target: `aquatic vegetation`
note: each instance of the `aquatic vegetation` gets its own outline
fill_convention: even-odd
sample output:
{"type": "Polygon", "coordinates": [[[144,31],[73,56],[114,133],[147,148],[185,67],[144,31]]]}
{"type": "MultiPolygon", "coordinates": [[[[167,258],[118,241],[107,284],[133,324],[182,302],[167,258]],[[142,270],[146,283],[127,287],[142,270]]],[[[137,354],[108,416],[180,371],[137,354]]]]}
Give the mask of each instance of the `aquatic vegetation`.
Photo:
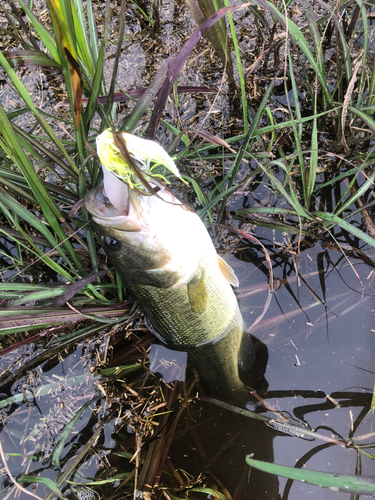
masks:
{"type": "MultiPolygon", "coordinates": [[[[216,23],[207,31],[205,35],[213,46],[217,55],[218,55],[226,72],[232,92],[236,90],[236,85],[234,77],[229,41],[225,19],[221,19],[218,23],[216,23]]],[[[212,1],[210,0],[186,0],[186,4],[187,4],[191,13],[198,25],[202,25],[206,19],[213,15],[219,10],[225,6],[223,0],[212,1]]]]}
{"type": "Polygon", "coordinates": [[[375,484],[372,478],[363,478],[356,476],[351,476],[336,474],[329,474],[324,472],[310,471],[303,471],[289,467],[282,466],[275,464],[267,464],[248,457],[247,460],[248,464],[261,470],[282,476],[301,481],[318,486],[328,488],[332,490],[357,494],[373,495],[375,490],[375,484]]]}
{"type": "MultiPolygon", "coordinates": [[[[48,10],[39,10],[38,2],[2,1],[0,8],[2,34],[0,116],[0,257],[2,281],[0,288],[1,391],[0,412],[4,420],[2,460],[10,479],[2,483],[5,494],[37,483],[37,493],[45,498],[75,494],[80,498],[92,498],[96,494],[110,498],[153,493],[171,498],[228,498],[226,474],[234,475],[223,456],[226,447],[239,445],[231,458],[241,460],[241,471],[258,438],[263,440],[254,459],[272,463],[272,437],[287,438],[298,474],[288,476],[307,481],[313,476],[301,467],[344,443],[345,461],[357,452],[350,474],[338,466],[326,473],[365,476],[373,457],[372,402],[373,386],[367,382],[349,383],[342,372],[339,389],[320,389],[316,366],[324,367],[318,356],[305,380],[300,372],[311,367],[302,360],[320,324],[319,339],[332,336],[330,323],[345,317],[334,337],[341,336],[346,327],[356,334],[342,341],[352,357],[363,354],[355,369],[364,376],[372,371],[359,338],[367,338],[365,312],[372,311],[373,289],[369,281],[374,265],[374,114],[375,77],[371,22],[373,5],[323,2],[278,5],[262,0],[234,7],[215,5],[214,13],[197,28],[185,9],[173,15],[174,3],[158,7],[141,1],[115,7],[110,2],[48,1],[48,10]],[[141,155],[156,161],[151,174],[164,177],[177,191],[182,185],[166,169],[188,182],[188,199],[205,223],[211,225],[217,247],[237,250],[237,267],[253,259],[252,271],[246,269],[238,296],[253,336],[263,332],[273,354],[298,341],[290,332],[296,323],[306,346],[286,353],[284,359],[291,359],[293,390],[274,388],[264,397],[261,389],[252,415],[261,416],[247,432],[249,416],[234,409],[197,400],[195,379],[169,387],[147,374],[146,354],[152,338],[122,280],[99,250],[100,246],[90,227],[90,217],[79,201],[103,179],[95,141],[107,128],[133,134],[134,148],[128,151],[139,159],[138,138],[154,139],[174,157],[176,167],[155,154],[141,155]],[[222,62],[230,69],[231,54],[237,61],[233,76],[241,91],[241,120],[227,102],[222,62]],[[210,466],[223,464],[221,475],[202,480],[193,457],[183,473],[174,466],[176,455],[187,459],[197,450],[210,466]],[[217,54],[203,38],[221,23],[217,54]],[[271,295],[268,283],[271,262],[283,290],[271,295]],[[270,255],[268,262],[255,239],[251,248],[244,235],[253,231],[270,255]],[[335,290],[336,276],[357,295],[335,290]],[[218,411],[238,435],[227,436],[218,411]],[[168,32],[181,16],[185,32],[168,32]],[[138,61],[148,43],[147,61],[141,68],[138,61]],[[232,14],[230,44],[225,19],[232,14]],[[211,432],[216,446],[202,444],[211,432]],[[19,415],[28,406],[27,426],[19,415]],[[289,321],[284,337],[276,330],[289,321]],[[207,418],[206,428],[198,418],[201,411],[207,418]],[[60,359],[63,369],[50,375],[60,359]],[[295,404],[299,396],[311,405],[295,404]],[[313,419],[314,430],[302,425],[313,419]],[[123,84],[124,70],[131,78],[123,84]],[[162,36],[156,31],[164,24],[162,36]]],[[[356,478],[349,489],[359,496],[369,485],[356,478]]],[[[264,359],[257,382],[264,384],[264,359]]],[[[336,480],[323,485],[346,489],[336,480]]],[[[289,496],[291,482],[285,483],[284,496],[289,496]]],[[[333,359],[337,352],[327,344],[333,359]]],[[[344,347],[337,355],[344,359],[344,347]]],[[[310,471],[319,470],[312,462],[310,471]]]]}

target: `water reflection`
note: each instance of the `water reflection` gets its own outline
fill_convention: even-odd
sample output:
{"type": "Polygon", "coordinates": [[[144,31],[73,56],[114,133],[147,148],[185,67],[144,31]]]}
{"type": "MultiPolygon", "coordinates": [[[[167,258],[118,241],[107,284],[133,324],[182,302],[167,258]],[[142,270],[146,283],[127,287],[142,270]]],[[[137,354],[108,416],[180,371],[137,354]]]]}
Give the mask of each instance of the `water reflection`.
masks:
{"type": "Polygon", "coordinates": [[[170,383],[174,381],[185,381],[187,361],[187,352],[181,351],[175,351],[158,344],[153,344],[150,348],[147,356],[150,362],[149,368],[151,372],[160,374],[166,383],[170,383]]]}
{"type": "MultiPolygon", "coordinates": [[[[251,327],[262,310],[269,290],[262,262],[247,245],[241,243],[239,252],[231,258],[230,263],[240,277],[241,283],[238,295],[243,316],[253,335],[252,340],[257,355],[251,371],[240,372],[244,384],[257,390],[258,399],[252,399],[251,409],[258,414],[283,422],[283,417],[302,427],[310,428],[323,437],[309,440],[299,437],[280,425],[270,426],[196,398],[196,394],[213,394],[221,399],[227,398],[219,382],[216,386],[195,388],[183,405],[175,397],[167,411],[163,400],[155,401],[155,381],[151,381],[153,397],[145,402],[138,385],[132,385],[126,371],[119,371],[118,391],[112,383],[103,390],[103,382],[95,378],[90,368],[101,356],[92,356],[94,341],[62,357],[63,349],[55,351],[55,357],[49,360],[43,357],[41,346],[27,346],[24,357],[18,350],[0,358],[1,372],[5,373],[0,404],[2,429],[1,442],[5,453],[19,453],[6,461],[14,476],[28,472],[55,479],[61,472],[54,470],[52,459],[56,444],[72,418],[85,403],[90,403],[71,430],[61,452],[61,464],[66,468],[98,430],[98,443],[82,462],[71,478],[80,483],[117,474],[131,474],[134,466],[129,460],[140,449],[139,468],[145,455],[153,459],[151,448],[158,445],[163,431],[172,441],[159,483],[168,486],[175,495],[200,499],[186,488],[196,483],[229,492],[233,499],[349,500],[350,495],[286,480],[252,470],[245,463],[245,456],[253,453],[255,459],[314,470],[354,475],[360,456],[362,475],[373,475],[373,461],[364,453],[374,451],[365,447],[375,442],[373,411],[371,405],[375,377],[374,362],[374,277],[369,266],[359,258],[343,258],[342,254],[316,245],[301,254],[298,264],[299,274],[295,275],[293,261],[273,255],[274,271],[280,284],[261,323],[251,327]],[[161,420],[156,432],[152,424],[152,408],[159,406],[158,412],[170,415],[170,420],[161,420]],[[346,445],[342,446],[329,442],[332,438],[346,445]],[[128,453],[127,459],[112,452],[128,453]],[[140,428],[145,436],[139,445],[140,428]],[[131,425],[131,434],[125,431],[131,425]]],[[[166,364],[179,367],[177,378],[183,378],[182,362],[173,354],[172,360],[166,357],[163,346],[154,346],[149,354],[152,371],[161,371],[157,360],[168,359],[166,364]]],[[[139,345],[136,350],[132,341],[132,360],[141,358],[148,345],[139,345]]],[[[116,345],[115,367],[127,363],[127,359],[116,345]]],[[[16,498],[16,491],[12,487],[0,494],[4,498],[16,498]]],[[[49,490],[38,484],[37,494],[43,498],[49,490]]],[[[105,486],[102,494],[112,495],[115,485],[105,486]]],[[[2,484],[7,487],[9,479],[3,469],[2,484]]],[[[245,406],[245,401],[232,401],[230,405],[245,406]]],[[[65,495],[73,491],[66,483],[63,489],[65,495]]],[[[203,383],[207,362],[202,368],[201,378],[203,383]]],[[[108,352],[108,346],[100,348],[98,352],[108,352]]]]}
{"type": "MultiPolygon", "coordinates": [[[[0,492],[0,498],[17,498],[22,500],[30,498],[26,492],[18,491],[14,487],[9,472],[15,479],[26,474],[31,474],[54,479],[58,477],[60,465],[79,448],[85,435],[90,437],[94,415],[104,415],[105,401],[99,401],[100,393],[97,387],[95,378],[84,357],[91,350],[87,344],[86,349],[78,348],[64,360],[60,358],[59,363],[42,361],[22,376],[18,376],[14,382],[7,382],[11,377],[7,371],[1,385],[3,391],[0,398],[1,446],[6,458],[6,468],[1,467],[0,478],[3,488],[0,492]],[[64,439],[63,433],[76,414],[78,419],[64,439]],[[61,451],[57,448],[60,443],[61,451]]],[[[27,349],[28,364],[31,358],[30,345],[8,355],[0,358],[0,371],[4,376],[4,368],[9,368],[9,356],[15,361],[17,355],[22,363],[22,350],[27,349]]],[[[95,475],[100,462],[98,458],[92,457],[79,467],[79,474],[95,475]]],[[[31,486],[24,485],[27,489],[43,498],[48,494],[49,488],[42,484],[38,484],[36,490],[31,486]]],[[[38,349],[33,356],[38,360],[38,349]]],[[[16,373],[21,370],[16,363],[16,373]]]]}
{"type": "Polygon", "coordinates": [[[186,471],[197,477],[201,474],[205,475],[207,485],[212,486],[216,485],[227,490],[233,499],[253,499],[276,500],[280,498],[277,477],[268,475],[254,470],[250,471],[245,462],[245,456],[254,451],[259,459],[270,462],[274,462],[273,447],[273,440],[276,433],[259,422],[251,420],[202,402],[197,402],[190,410],[181,424],[170,452],[170,457],[173,464],[178,463],[181,470],[186,471]]]}
{"type": "MultiPolygon", "coordinates": [[[[349,499],[350,495],[295,482],[250,470],[244,463],[245,455],[253,453],[256,459],[315,470],[354,475],[360,457],[363,475],[372,475],[372,462],[361,450],[375,441],[374,421],[371,403],[375,377],[373,366],[375,344],[374,339],[374,276],[368,264],[370,256],[365,259],[353,255],[349,258],[317,245],[301,254],[297,265],[295,261],[274,255],[274,270],[279,279],[279,286],[263,321],[249,330],[267,345],[269,352],[267,367],[268,392],[264,394],[264,406],[258,405],[255,410],[265,414],[282,415],[306,425],[321,435],[320,439],[301,439],[277,425],[273,430],[221,409],[212,409],[202,404],[191,410],[180,430],[172,452],[173,460],[181,464],[182,469],[192,472],[205,471],[208,485],[218,484],[219,479],[225,486],[231,485],[230,493],[233,498],[286,499],[312,498],[317,499],[349,499]],[[329,442],[333,438],[344,446],[329,442]],[[294,270],[296,266],[299,271],[297,276],[294,270]]],[[[248,325],[252,325],[263,310],[268,291],[265,275],[267,271],[259,258],[254,258],[254,250],[242,244],[242,251],[230,260],[230,264],[242,278],[238,295],[243,316],[248,325]]]]}

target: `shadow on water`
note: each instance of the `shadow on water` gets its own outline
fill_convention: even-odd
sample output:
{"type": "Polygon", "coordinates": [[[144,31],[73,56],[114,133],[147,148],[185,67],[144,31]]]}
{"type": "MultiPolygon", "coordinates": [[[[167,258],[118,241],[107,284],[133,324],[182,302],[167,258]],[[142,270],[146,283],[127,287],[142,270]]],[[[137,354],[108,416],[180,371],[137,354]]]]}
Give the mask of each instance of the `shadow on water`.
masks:
{"type": "MultiPolygon", "coordinates": [[[[268,349],[267,378],[268,390],[258,393],[263,399],[255,407],[256,412],[274,415],[318,432],[323,438],[299,439],[287,432],[275,432],[259,422],[251,422],[247,418],[200,403],[191,409],[179,431],[171,451],[171,462],[181,464],[182,469],[196,475],[202,470],[211,483],[231,485],[230,493],[233,498],[314,498],[318,499],[349,498],[347,494],[289,481],[255,471],[245,465],[245,455],[253,454],[256,459],[315,470],[352,475],[356,473],[357,455],[361,453],[350,446],[374,443],[374,424],[371,403],[374,381],[374,282],[372,270],[367,264],[317,245],[302,253],[298,263],[299,277],[293,271],[293,263],[274,254],[274,271],[280,285],[263,320],[250,330],[268,349]],[[334,438],[342,443],[320,442],[326,436],[327,440],[334,438]]],[[[229,262],[242,278],[238,294],[242,313],[249,326],[262,311],[267,294],[262,266],[255,267],[254,249],[243,244],[229,262]]],[[[362,455],[362,475],[371,475],[371,461],[362,455]]]]}
{"type": "MultiPolygon", "coordinates": [[[[1,440],[4,453],[14,453],[6,461],[13,478],[28,472],[54,479],[71,465],[89,442],[92,450],[76,470],[72,467],[64,495],[82,497],[81,484],[97,478],[118,478],[100,486],[100,495],[111,496],[126,490],[123,481],[134,481],[132,465],[129,461],[141,439],[142,459],[152,457],[151,448],[156,446],[165,429],[173,439],[165,449],[168,453],[159,482],[179,497],[202,498],[202,494],[192,490],[205,486],[227,493],[228,499],[288,499],[350,499],[348,494],[289,481],[251,469],[245,464],[245,457],[252,453],[255,459],[307,469],[354,475],[360,454],[362,475],[372,475],[371,460],[360,447],[374,442],[374,423],[371,402],[374,380],[374,280],[371,268],[361,260],[318,245],[307,248],[298,256],[289,257],[287,251],[271,253],[275,277],[280,283],[261,322],[252,327],[257,317],[263,313],[268,287],[260,251],[241,241],[228,261],[241,279],[237,294],[243,316],[256,347],[257,359],[251,372],[241,374],[243,381],[257,392],[241,401],[230,401],[231,405],[251,410],[262,416],[313,430],[319,437],[298,436],[279,425],[273,426],[200,399],[203,394],[228,401],[228,393],[204,391],[204,373],[209,366],[201,368],[202,386],[193,384],[190,376],[184,386],[192,388],[191,393],[179,400],[176,392],[152,379],[144,379],[144,369],[136,358],[145,360],[145,350],[150,342],[149,336],[141,337],[136,350],[132,341],[123,352],[116,344],[112,365],[126,367],[130,357],[139,370],[132,373],[118,372],[116,385],[94,376],[94,370],[110,347],[110,337],[107,331],[73,350],[55,352],[50,359],[43,358],[43,345],[27,346],[0,358],[2,378],[0,409],[2,424],[1,440]],[[153,427],[150,408],[161,405],[160,415],[165,411],[165,402],[156,393],[169,397],[174,420],[171,425],[160,419],[156,435],[153,427]],[[148,386],[151,395],[142,396],[141,379],[146,394],[148,386]],[[299,274],[293,271],[298,260],[299,274]],[[70,426],[62,442],[61,435],[70,426]],[[77,419],[72,426],[72,418],[78,414],[77,419]],[[123,460],[116,453],[128,457],[123,460]]],[[[23,491],[19,494],[7,487],[10,483],[7,471],[2,469],[2,498],[28,498],[23,491]]],[[[49,489],[40,483],[37,488],[38,497],[45,497],[49,489]]],[[[264,241],[270,233],[262,229],[264,241]]],[[[143,490],[148,490],[144,477],[143,490]]]]}

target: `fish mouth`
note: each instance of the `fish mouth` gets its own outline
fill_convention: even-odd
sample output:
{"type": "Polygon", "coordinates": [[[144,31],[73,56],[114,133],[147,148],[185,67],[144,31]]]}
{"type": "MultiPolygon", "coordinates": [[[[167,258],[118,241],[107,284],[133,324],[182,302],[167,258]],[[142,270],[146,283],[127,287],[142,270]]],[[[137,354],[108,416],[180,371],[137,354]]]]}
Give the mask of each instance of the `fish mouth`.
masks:
{"type": "Polygon", "coordinates": [[[105,186],[100,185],[99,186],[89,191],[84,198],[84,206],[91,215],[94,222],[100,225],[126,231],[140,231],[140,226],[137,220],[137,215],[128,198],[125,209],[120,210],[113,206],[103,191],[105,186]]]}

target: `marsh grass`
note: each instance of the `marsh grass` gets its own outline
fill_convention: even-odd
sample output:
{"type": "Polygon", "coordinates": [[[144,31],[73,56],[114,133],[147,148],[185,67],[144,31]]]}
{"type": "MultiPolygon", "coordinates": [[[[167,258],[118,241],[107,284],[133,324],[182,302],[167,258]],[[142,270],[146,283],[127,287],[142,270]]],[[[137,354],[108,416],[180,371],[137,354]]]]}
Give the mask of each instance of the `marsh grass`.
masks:
{"type": "MultiPolygon", "coordinates": [[[[231,216],[241,221],[292,234],[291,244],[297,252],[302,238],[318,241],[324,238],[340,248],[340,243],[349,243],[354,252],[375,246],[372,217],[373,207],[375,111],[375,68],[368,55],[369,37],[365,4],[339,3],[335,8],[319,0],[319,13],[314,12],[310,2],[301,1],[302,13],[297,22],[292,21],[288,2],[280,8],[264,0],[255,0],[249,5],[219,9],[195,31],[178,53],[169,57],[158,69],[149,89],[141,95],[122,127],[129,132],[150,112],[146,137],[155,137],[161,126],[173,133],[171,151],[195,194],[200,217],[220,225],[231,216]],[[241,90],[243,120],[238,134],[193,129],[161,117],[180,71],[204,33],[220,32],[213,43],[233,85],[234,80],[224,16],[234,15],[230,22],[238,71],[237,82],[241,90]],[[246,47],[236,28],[245,14],[252,15],[264,45],[250,70],[268,81],[255,107],[251,104],[243,55],[246,47]],[[250,193],[259,181],[275,196],[273,206],[250,206],[231,210],[231,204],[242,188],[250,193]],[[363,23],[363,52],[355,46],[357,23],[363,23]],[[280,104],[274,88],[282,81],[286,103],[280,104]],[[261,68],[259,62],[273,53],[273,60],[261,68]],[[350,27],[342,14],[347,8],[352,16],[350,27]],[[188,166],[204,163],[204,169],[188,166]],[[283,61],[277,63],[280,50],[283,61]]],[[[0,62],[6,82],[17,93],[21,108],[9,110],[0,105],[0,200],[2,237],[12,245],[12,252],[1,249],[4,283],[0,285],[0,316],[2,343],[8,350],[48,338],[40,353],[19,368],[2,376],[2,386],[15,382],[27,370],[107,328],[129,324],[135,317],[134,307],[118,277],[101,257],[84,208],[70,218],[70,211],[87,191],[100,182],[100,167],[94,151],[95,137],[115,122],[117,73],[124,34],[126,10],[124,1],[119,12],[118,41],[109,86],[104,77],[111,19],[108,1],[103,26],[97,25],[91,0],[84,10],[80,1],[48,2],[51,17],[41,19],[32,2],[2,2],[0,12],[9,22],[4,35],[19,48],[0,53],[0,62]],[[44,111],[36,106],[21,79],[23,66],[56,73],[64,81],[70,112],[44,111]],[[40,270],[51,278],[49,283],[33,278],[40,270]],[[28,332],[25,339],[14,334],[28,332]],[[57,331],[62,336],[50,338],[57,331]],[[70,332],[62,333],[66,324],[70,332]],[[83,108],[81,98],[87,99],[83,108]]],[[[102,488],[106,483],[121,482],[113,497],[157,484],[166,460],[167,453],[185,404],[171,417],[179,390],[157,386],[149,404],[164,409],[132,416],[143,432],[153,426],[163,430],[159,441],[150,443],[141,436],[126,454],[130,469],[125,474],[86,482],[86,488],[102,488]],[[145,455],[135,453],[144,445],[145,455]]],[[[62,456],[65,443],[80,416],[96,403],[96,396],[76,409],[76,416],[67,424],[52,456],[54,466],[66,466],[53,483],[40,475],[18,477],[18,483],[42,482],[51,492],[47,499],[73,486],[70,479],[100,437],[105,418],[75,455],[62,456]]],[[[144,366],[134,358],[147,347],[147,342],[135,352],[129,349],[117,366],[103,369],[103,376],[129,376],[144,366]]],[[[137,402],[145,380],[136,376],[129,389],[137,402]]],[[[194,484],[190,492],[224,498],[223,494],[194,484]]],[[[2,407],[25,400],[23,393],[1,403],[2,407]]],[[[137,4],[138,11],[154,26],[154,18],[137,4]]],[[[56,389],[45,383],[38,396],[56,389]]],[[[363,493],[362,485],[355,484],[351,492],[363,493]]],[[[80,378],[64,381],[71,385],[80,383],[80,378]]],[[[178,498],[172,490],[168,490],[169,498],[178,498]]],[[[186,401],[193,386],[187,389],[186,401]]]]}

